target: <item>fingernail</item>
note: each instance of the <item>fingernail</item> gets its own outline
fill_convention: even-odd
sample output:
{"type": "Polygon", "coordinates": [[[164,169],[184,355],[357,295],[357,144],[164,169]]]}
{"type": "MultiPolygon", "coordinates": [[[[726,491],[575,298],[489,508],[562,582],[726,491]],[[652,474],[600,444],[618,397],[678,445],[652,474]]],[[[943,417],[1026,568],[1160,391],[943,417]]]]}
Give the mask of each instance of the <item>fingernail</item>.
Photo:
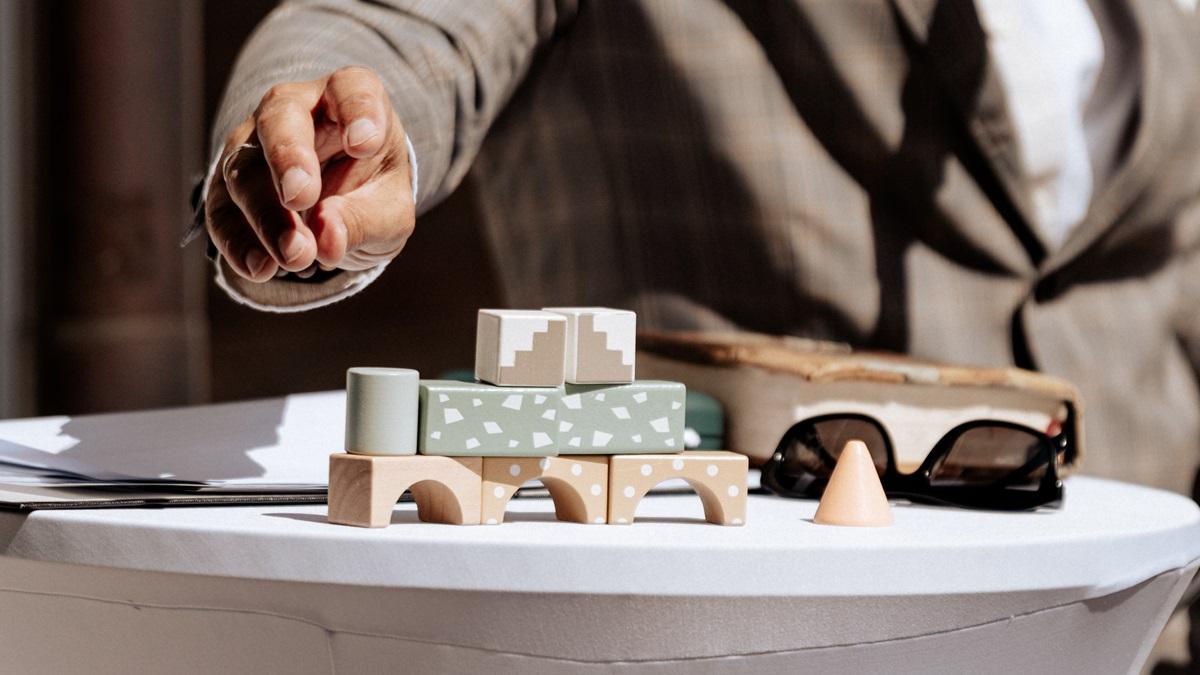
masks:
{"type": "Polygon", "coordinates": [[[299,235],[298,231],[293,229],[285,232],[279,237],[278,242],[280,253],[285,262],[289,263],[298,258],[303,254],[304,244],[303,238],[299,235]]]}
{"type": "Polygon", "coordinates": [[[281,180],[281,190],[285,202],[290,202],[311,182],[312,178],[309,174],[299,167],[292,167],[286,171],[281,180]]]}
{"type": "Polygon", "coordinates": [[[378,129],[374,123],[368,119],[364,118],[355,121],[347,127],[346,132],[347,142],[351,147],[355,147],[364,144],[379,134],[378,129]]]}
{"type": "Polygon", "coordinates": [[[244,259],[245,266],[251,275],[257,277],[269,260],[265,253],[257,249],[252,249],[246,255],[244,259]]]}

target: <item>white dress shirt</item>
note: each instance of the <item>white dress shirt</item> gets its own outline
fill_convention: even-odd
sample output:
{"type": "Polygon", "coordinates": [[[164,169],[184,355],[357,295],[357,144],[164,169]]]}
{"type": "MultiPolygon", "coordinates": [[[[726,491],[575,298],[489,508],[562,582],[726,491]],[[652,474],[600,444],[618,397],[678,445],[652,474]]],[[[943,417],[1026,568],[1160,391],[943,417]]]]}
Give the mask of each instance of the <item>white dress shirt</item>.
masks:
{"type": "Polygon", "coordinates": [[[1093,195],[1118,166],[1125,145],[1139,90],[1139,59],[1134,28],[1111,14],[1111,8],[1098,1],[1089,6],[1088,0],[975,0],[989,42],[988,49],[1002,78],[1037,231],[1051,250],[1057,248],[1085,217],[1093,195]]]}

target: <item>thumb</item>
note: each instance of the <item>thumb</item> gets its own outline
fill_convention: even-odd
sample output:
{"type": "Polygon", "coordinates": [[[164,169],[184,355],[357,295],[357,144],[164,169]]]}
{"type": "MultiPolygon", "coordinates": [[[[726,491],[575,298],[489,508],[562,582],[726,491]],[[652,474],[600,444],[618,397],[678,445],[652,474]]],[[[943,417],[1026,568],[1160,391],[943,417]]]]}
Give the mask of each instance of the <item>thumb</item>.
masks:
{"type": "Polygon", "coordinates": [[[328,197],[320,202],[314,210],[312,221],[318,249],[317,260],[325,266],[351,270],[367,269],[389,261],[399,254],[414,229],[415,211],[409,180],[404,171],[389,171],[349,192],[328,197]]]}

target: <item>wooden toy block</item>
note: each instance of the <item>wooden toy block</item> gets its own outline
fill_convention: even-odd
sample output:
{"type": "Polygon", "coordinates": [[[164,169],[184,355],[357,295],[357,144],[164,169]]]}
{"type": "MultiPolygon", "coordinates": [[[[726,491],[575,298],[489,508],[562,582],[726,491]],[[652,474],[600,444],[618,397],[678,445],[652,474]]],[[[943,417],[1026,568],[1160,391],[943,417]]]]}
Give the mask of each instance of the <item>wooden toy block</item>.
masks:
{"type": "Polygon", "coordinates": [[[596,307],[577,308],[544,308],[549,312],[560,314],[566,318],[565,382],[580,384],[632,383],[635,378],[636,315],[633,311],[596,307]]]}
{"type": "Polygon", "coordinates": [[[500,387],[484,383],[468,383],[445,380],[422,380],[419,385],[420,413],[418,448],[420,454],[455,456],[545,456],[557,454],[556,441],[561,388],[515,387],[500,387]]]}
{"type": "Polygon", "coordinates": [[[328,500],[328,520],[333,523],[372,528],[386,527],[390,522],[393,508],[406,489],[412,491],[420,521],[467,525],[479,524],[482,475],[482,457],[464,458],[416,455],[387,457],[344,454],[331,455],[328,500]]]}
{"type": "Polygon", "coordinates": [[[680,383],[648,380],[621,385],[566,385],[558,405],[557,442],[560,455],[581,454],[634,454],[680,452],[684,449],[685,409],[686,388],[680,383]]]}
{"type": "Polygon", "coordinates": [[[485,524],[498,524],[504,521],[506,507],[519,487],[529,480],[539,480],[548,490],[554,503],[557,518],[563,521],[604,524],[607,520],[609,477],[609,456],[572,456],[568,457],[526,457],[514,458],[484,457],[483,462],[483,478],[481,502],[481,522],[485,524]]]}
{"type": "Polygon", "coordinates": [[[562,315],[543,311],[482,309],[478,312],[475,363],[476,379],[501,386],[534,386],[557,387],[564,383],[564,358],[567,321],[562,315]]]}
{"type": "Polygon", "coordinates": [[[347,371],[345,450],[351,453],[371,455],[411,455],[417,453],[419,374],[417,370],[392,368],[352,368],[347,371]]]}
{"type": "Polygon", "coordinates": [[[650,489],[667,479],[682,478],[698,493],[702,501],[706,520],[711,523],[726,525],[743,525],[746,519],[748,458],[738,453],[723,451],[696,451],[679,454],[620,455],[610,458],[609,524],[627,524],[633,522],[638,503],[650,489]]]}

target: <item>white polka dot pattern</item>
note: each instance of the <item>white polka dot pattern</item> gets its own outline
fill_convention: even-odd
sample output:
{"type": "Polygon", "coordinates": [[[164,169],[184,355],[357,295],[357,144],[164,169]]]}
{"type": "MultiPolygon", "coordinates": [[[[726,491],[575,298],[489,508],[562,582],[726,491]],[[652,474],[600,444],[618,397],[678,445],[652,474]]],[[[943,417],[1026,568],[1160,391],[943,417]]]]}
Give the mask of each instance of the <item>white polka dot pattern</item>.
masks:
{"type": "Polygon", "coordinates": [[[607,521],[607,494],[609,457],[580,455],[568,457],[483,457],[483,487],[485,495],[495,495],[483,500],[481,517],[484,522],[491,519],[503,522],[506,508],[513,495],[527,480],[540,480],[557,497],[561,491],[570,491],[576,498],[561,500],[556,498],[556,513],[560,520],[589,524],[607,521]]]}
{"type": "Polygon", "coordinates": [[[746,510],[745,479],[748,469],[748,457],[736,453],[721,451],[693,451],[680,454],[613,455],[610,460],[610,494],[608,523],[633,522],[639,500],[634,497],[646,494],[658,484],[670,478],[684,478],[696,490],[704,496],[703,503],[706,520],[713,523],[732,525],[744,523],[746,510]],[[624,498],[612,499],[613,494],[624,498]]]}

